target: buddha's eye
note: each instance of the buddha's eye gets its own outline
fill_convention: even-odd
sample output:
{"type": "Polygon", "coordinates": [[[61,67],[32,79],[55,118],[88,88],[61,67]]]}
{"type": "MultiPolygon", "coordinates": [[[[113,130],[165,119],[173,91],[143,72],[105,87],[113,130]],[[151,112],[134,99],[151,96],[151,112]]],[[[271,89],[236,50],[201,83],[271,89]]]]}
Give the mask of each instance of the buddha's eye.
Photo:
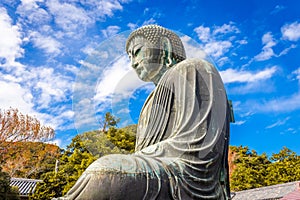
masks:
{"type": "Polygon", "coordinates": [[[139,48],[135,50],[134,55],[135,56],[139,55],[138,54],[141,50],[141,48],[139,48]]]}

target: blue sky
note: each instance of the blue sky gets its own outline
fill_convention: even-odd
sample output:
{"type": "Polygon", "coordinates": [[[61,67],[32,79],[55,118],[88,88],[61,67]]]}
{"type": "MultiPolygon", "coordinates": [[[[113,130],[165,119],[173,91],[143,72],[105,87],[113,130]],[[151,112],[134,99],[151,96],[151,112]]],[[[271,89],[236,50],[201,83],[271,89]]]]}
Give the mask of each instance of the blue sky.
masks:
{"type": "Polygon", "coordinates": [[[110,111],[122,119],[119,126],[136,123],[140,109],[148,93],[153,89],[153,85],[140,82],[131,69],[124,48],[126,38],[130,31],[146,24],[158,24],[178,32],[182,38],[189,57],[205,58],[216,64],[224,81],[228,96],[233,102],[236,123],[231,125],[231,145],[244,145],[256,150],[260,153],[265,152],[269,155],[278,152],[284,145],[300,154],[300,93],[299,89],[300,81],[300,2],[296,0],[283,1],[240,1],[236,0],[220,1],[213,0],[165,1],[97,0],[0,0],[0,109],[17,108],[23,113],[35,116],[45,124],[50,125],[57,131],[54,141],[61,146],[67,145],[76,133],[99,128],[98,122],[105,111],[110,111]]]}

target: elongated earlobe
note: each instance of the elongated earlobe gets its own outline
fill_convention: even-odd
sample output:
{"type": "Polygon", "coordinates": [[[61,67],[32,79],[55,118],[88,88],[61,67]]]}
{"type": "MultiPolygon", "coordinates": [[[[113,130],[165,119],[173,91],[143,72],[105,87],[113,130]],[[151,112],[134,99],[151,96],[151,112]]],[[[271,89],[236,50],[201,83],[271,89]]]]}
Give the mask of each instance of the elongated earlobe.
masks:
{"type": "Polygon", "coordinates": [[[161,45],[163,52],[163,58],[167,67],[171,67],[173,65],[172,54],[172,46],[170,41],[169,38],[165,37],[164,36],[161,40],[161,45]]]}

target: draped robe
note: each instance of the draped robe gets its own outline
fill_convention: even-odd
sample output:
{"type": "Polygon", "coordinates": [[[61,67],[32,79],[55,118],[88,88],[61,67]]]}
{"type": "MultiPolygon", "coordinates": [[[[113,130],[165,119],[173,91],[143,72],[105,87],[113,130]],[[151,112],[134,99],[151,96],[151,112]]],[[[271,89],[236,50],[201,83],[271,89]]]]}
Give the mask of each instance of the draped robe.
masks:
{"type": "Polygon", "coordinates": [[[90,165],[66,196],[58,199],[80,199],[85,200],[92,199],[96,200],[105,199],[143,199],[147,200],[158,199],[180,199],[184,200],[193,199],[229,199],[229,190],[227,153],[228,149],[230,111],[224,86],[220,76],[214,66],[206,61],[197,59],[187,59],[175,65],[165,72],[154,90],[147,99],[143,107],[139,118],[135,153],[128,155],[110,155],[102,157],[90,165]]]}

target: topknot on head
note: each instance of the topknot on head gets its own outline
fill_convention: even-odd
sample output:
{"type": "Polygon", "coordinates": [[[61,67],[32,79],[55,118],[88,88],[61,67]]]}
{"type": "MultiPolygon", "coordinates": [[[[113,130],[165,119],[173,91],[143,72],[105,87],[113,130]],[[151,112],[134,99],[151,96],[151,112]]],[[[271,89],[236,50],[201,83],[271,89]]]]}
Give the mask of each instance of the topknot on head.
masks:
{"type": "Polygon", "coordinates": [[[159,47],[162,38],[165,37],[169,39],[172,46],[172,53],[174,58],[177,63],[185,59],[186,57],[184,47],[181,40],[178,35],[177,36],[174,32],[167,29],[161,26],[157,25],[145,25],[132,32],[129,36],[126,43],[126,52],[128,51],[129,45],[133,38],[138,37],[144,37],[148,41],[154,45],[159,47]]]}

